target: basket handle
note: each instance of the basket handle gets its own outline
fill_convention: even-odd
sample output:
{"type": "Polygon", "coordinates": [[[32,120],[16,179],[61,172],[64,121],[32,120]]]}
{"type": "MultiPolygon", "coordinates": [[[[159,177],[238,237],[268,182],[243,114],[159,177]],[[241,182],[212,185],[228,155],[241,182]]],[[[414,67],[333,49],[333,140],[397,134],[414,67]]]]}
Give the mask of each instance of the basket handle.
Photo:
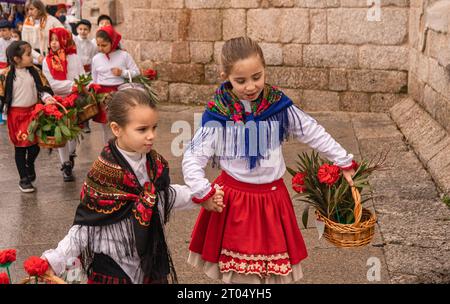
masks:
{"type": "Polygon", "coordinates": [[[129,82],[132,83],[132,79],[131,72],[132,71],[128,70],[129,82]]]}
{"type": "Polygon", "coordinates": [[[360,223],[362,216],[362,211],[361,196],[358,190],[355,186],[351,186],[352,195],[355,205],[354,210],[354,214],[355,222],[351,225],[357,227],[358,227],[360,223]]]}
{"type": "Polygon", "coordinates": [[[55,104],[62,108],[65,114],[69,113],[68,112],[67,110],[62,104],[55,100],[55,104]]]}
{"type": "MultiPolygon", "coordinates": [[[[41,279],[45,280],[50,281],[57,284],[68,284],[64,280],[54,275],[51,275],[45,274],[41,276],[38,277],[41,279]]],[[[20,281],[20,284],[28,284],[32,279],[32,277],[27,277],[20,281]]]]}

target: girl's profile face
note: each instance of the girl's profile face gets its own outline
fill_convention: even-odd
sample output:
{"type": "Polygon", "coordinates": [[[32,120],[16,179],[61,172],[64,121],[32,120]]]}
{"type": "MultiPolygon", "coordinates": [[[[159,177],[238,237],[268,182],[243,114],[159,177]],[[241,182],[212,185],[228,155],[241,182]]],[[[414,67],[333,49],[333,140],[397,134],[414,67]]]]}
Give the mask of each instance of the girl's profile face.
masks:
{"type": "Polygon", "coordinates": [[[241,100],[253,101],[257,99],[264,88],[265,80],[265,69],[261,60],[258,55],[254,55],[245,59],[240,60],[234,63],[229,75],[222,73],[222,77],[229,80],[232,85],[234,94],[241,100]]]}
{"type": "Polygon", "coordinates": [[[97,43],[98,51],[102,53],[107,54],[111,52],[112,45],[111,42],[105,40],[101,38],[96,38],[97,43]]]}
{"type": "Polygon", "coordinates": [[[38,17],[39,13],[38,9],[31,4],[30,4],[28,8],[28,11],[29,15],[36,19],[38,17]]]}
{"type": "Polygon", "coordinates": [[[118,141],[118,146],[125,151],[142,153],[143,154],[149,153],[153,146],[157,133],[158,112],[148,106],[139,105],[130,109],[128,113],[128,123],[124,126],[120,126],[114,122],[111,123],[111,128],[118,141]]]}
{"type": "Polygon", "coordinates": [[[50,46],[53,52],[55,52],[59,50],[60,48],[60,44],[58,38],[56,34],[52,34],[50,44],[50,46]]]}
{"type": "Polygon", "coordinates": [[[25,45],[25,53],[21,56],[23,57],[14,57],[14,59],[18,67],[21,68],[29,67],[33,66],[33,62],[32,53],[31,47],[29,45],[25,45]]]}

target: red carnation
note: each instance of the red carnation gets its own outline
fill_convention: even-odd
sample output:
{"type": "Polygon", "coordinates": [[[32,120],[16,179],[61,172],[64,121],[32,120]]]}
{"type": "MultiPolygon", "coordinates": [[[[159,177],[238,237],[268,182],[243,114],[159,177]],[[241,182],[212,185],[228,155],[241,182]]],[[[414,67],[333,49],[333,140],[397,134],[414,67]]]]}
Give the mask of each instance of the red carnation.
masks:
{"type": "Polygon", "coordinates": [[[292,179],[292,184],[294,191],[299,192],[297,193],[302,193],[305,191],[304,182],[304,178],[306,177],[306,173],[300,172],[299,171],[292,179]]]}
{"type": "Polygon", "coordinates": [[[3,265],[11,263],[15,261],[16,261],[16,250],[14,249],[7,249],[0,252],[0,265],[3,265]]]}
{"type": "Polygon", "coordinates": [[[24,263],[24,268],[27,273],[31,276],[41,276],[45,274],[48,269],[49,265],[47,261],[36,256],[32,256],[27,259],[24,263]]]}
{"type": "Polygon", "coordinates": [[[9,278],[7,274],[5,273],[0,273],[0,284],[10,284],[9,278]]]}
{"type": "Polygon", "coordinates": [[[32,112],[32,117],[33,119],[38,116],[40,112],[44,110],[45,106],[44,105],[39,103],[40,104],[36,104],[33,111],[32,112]]]}
{"type": "Polygon", "coordinates": [[[318,171],[318,175],[317,175],[320,182],[323,183],[328,184],[326,185],[331,186],[339,179],[340,175],[340,169],[339,167],[334,165],[325,164],[320,167],[318,171]]]}
{"type": "Polygon", "coordinates": [[[208,106],[209,109],[212,109],[215,105],[214,101],[209,101],[207,106],[208,106]]]}
{"type": "Polygon", "coordinates": [[[68,107],[70,108],[75,106],[75,101],[78,97],[78,95],[76,94],[72,94],[64,98],[63,102],[60,102],[64,105],[62,106],[68,107]]]}
{"type": "Polygon", "coordinates": [[[93,89],[96,94],[99,92],[102,87],[100,85],[96,84],[91,84],[89,87],[89,89],[93,89]]]}
{"type": "Polygon", "coordinates": [[[155,70],[148,68],[150,69],[144,70],[143,75],[149,79],[149,80],[153,80],[156,79],[157,75],[157,72],[155,70]]]}

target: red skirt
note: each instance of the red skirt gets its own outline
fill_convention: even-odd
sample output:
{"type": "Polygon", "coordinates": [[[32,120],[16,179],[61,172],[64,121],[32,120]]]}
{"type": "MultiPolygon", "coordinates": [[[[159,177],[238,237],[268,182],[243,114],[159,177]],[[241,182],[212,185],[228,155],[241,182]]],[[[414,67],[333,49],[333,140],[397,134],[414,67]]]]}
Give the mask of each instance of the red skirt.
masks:
{"type": "Polygon", "coordinates": [[[202,261],[210,263],[217,263],[220,273],[235,272],[239,274],[255,274],[262,278],[269,276],[287,276],[292,272],[293,266],[298,264],[307,257],[307,250],[299,228],[291,200],[283,179],[277,180],[269,184],[251,184],[238,181],[223,171],[215,182],[223,187],[225,208],[222,213],[211,212],[201,209],[192,234],[192,238],[189,249],[198,259],[200,254],[202,261]]]}
{"type": "MultiPolygon", "coordinates": [[[[101,102],[98,106],[99,111],[97,115],[95,117],[94,115],[93,121],[100,123],[106,124],[107,122],[107,115],[106,106],[102,103],[101,102]]],[[[101,86],[101,89],[99,89],[98,93],[102,94],[106,94],[115,92],[118,90],[118,86],[101,86]]]]}
{"type": "Polygon", "coordinates": [[[14,146],[19,147],[27,147],[37,144],[37,138],[32,142],[28,140],[28,126],[32,120],[32,111],[34,110],[35,106],[29,107],[11,107],[8,109],[7,122],[8,130],[10,139],[14,146]]]}

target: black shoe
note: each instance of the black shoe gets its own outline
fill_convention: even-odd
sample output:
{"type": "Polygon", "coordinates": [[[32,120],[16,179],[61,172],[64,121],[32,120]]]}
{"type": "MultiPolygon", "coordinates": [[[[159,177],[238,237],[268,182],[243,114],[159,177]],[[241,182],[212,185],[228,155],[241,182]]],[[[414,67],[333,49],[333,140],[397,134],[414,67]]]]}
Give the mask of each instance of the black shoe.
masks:
{"type": "Polygon", "coordinates": [[[72,171],[72,163],[70,162],[65,162],[62,166],[61,171],[63,171],[63,176],[64,182],[69,182],[74,181],[74,177],[72,171]]]}
{"type": "Polygon", "coordinates": [[[32,166],[28,166],[27,168],[28,174],[28,178],[30,182],[34,182],[36,179],[36,174],[35,170],[34,165],[32,166]]]}
{"type": "Polygon", "coordinates": [[[69,159],[71,163],[71,164],[73,170],[75,163],[75,158],[77,157],[76,152],[73,152],[69,157],[69,159]]]}
{"type": "Polygon", "coordinates": [[[19,184],[19,188],[22,192],[27,193],[31,193],[35,191],[35,189],[28,178],[24,178],[20,180],[19,184]]]}

